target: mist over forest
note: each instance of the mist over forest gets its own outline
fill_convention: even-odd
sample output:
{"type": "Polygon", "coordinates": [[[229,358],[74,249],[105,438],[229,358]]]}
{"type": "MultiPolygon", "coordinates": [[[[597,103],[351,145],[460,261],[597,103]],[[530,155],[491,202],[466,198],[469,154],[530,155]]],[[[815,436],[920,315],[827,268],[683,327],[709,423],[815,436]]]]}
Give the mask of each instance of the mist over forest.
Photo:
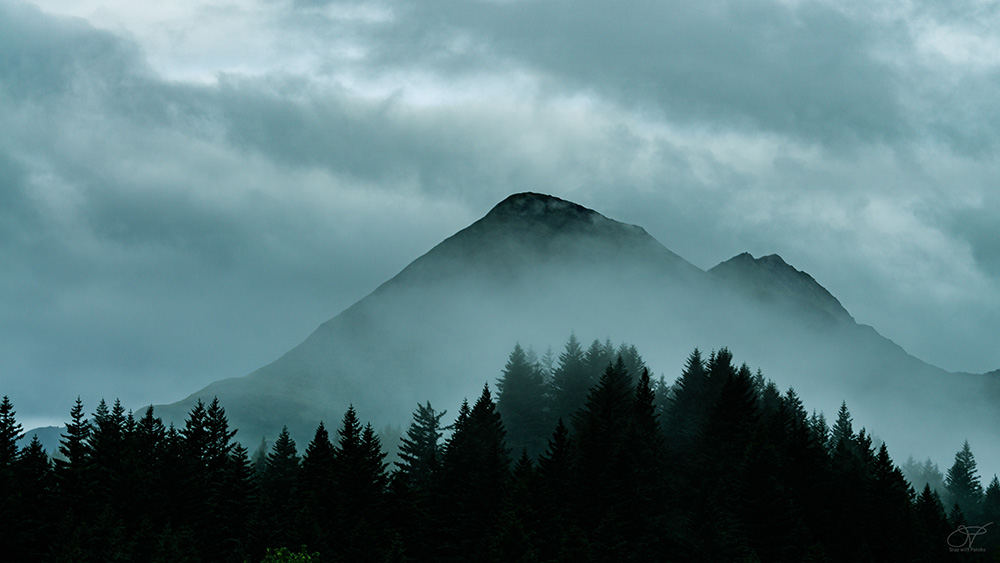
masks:
{"type": "Polygon", "coordinates": [[[643,349],[656,375],[672,379],[692,348],[727,347],[762,369],[783,388],[792,387],[817,409],[831,415],[847,400],[856,416],[907,456],[946,461],[963,438],[977,445],[982,460],[1000,467],[1000,452],[989,428],[1000,419],[997,378],[982,375],[951,374],[915,358],[871,327],[860,325],[818,281],[774,255],[756,258],[743,253],[704,272],[665,247],[640,227],[617,222],[584,207],[546,195],[527,193],[509,196],[484,217],[439,244],[366,297],[322,325],[299,346],[245,377],[219,381],[174,404],[159,407],[164,419],[179,423],[196,401],[220,397],[246,442],[275,437],[284,424],[297,435],[307,435],[320,420],[332,420],[351,404],[368,413],[377,426],[406,427],[405,415],[416,402],[429,399],[436,404],[456,404],[494,377],[513,342],[520,342],[542,354],[547,347],[559,348],[569,333],[622,339],[643,349]]]}
{"type": "Polygon", "coordinates": [[[516,344],[494,385],[486,384],[475,401],[463,400],[451,422],[429,402],[417,404],[392,464],[375,429],[350,405],[337,426],[318,424],[304,450],[285,427],[271,444],[263,440],[253,453],[236,439],[220,400],[196,403],[181,426],[165,425],[150,406],[138,417],[119,403],[100,403],[89,420],[80,400],[74,406],[54,464],[36,438],[19,450],[16,445],[21,428],[6,396],[0,404],[0,522],[11,534],[4,550],[9,561],[630,561],[942,561],[948,556],[985,557],[1000,550],[1000,540],[975,523],[1000,519],[1000,483],[995,475],[984,488],[968,441],[962,444],[944,478],[936,466],[908,461],[903,472],[871,430],[856,427],[845,402],[832,422],[806,406],[794,390],[780,391],[774,382],[736,362],[729,349],[690,353],[676,382],[655,381],[636,346],[596,340],[587,348],[572,334],[557,358],[551,351],[540,358],[516,344]]]}
{"type": "Polygon", "coordinates": [[[246,376],[218,381],[177,403],[135,409],[101,400],[90,415],[79,398],[54,446],[23,432],[8,398],[2,404],[4,517],[21,525],[20,560],[340,560],[667,560],[816,561],[934,561],[960,547],[993,552],[999,544],[981,526],[1000,514],[1000,482],[989,477],[1000,457],[991,429],[1000,412],[994,375],[955,374],[922,362],[853,317],[828,290],[778,256],[738,255],[705,272],[654,240],[645,230],[556,197],[526,192],[510,196],[477,222],[448,238],[275,361],[246,376]]]}

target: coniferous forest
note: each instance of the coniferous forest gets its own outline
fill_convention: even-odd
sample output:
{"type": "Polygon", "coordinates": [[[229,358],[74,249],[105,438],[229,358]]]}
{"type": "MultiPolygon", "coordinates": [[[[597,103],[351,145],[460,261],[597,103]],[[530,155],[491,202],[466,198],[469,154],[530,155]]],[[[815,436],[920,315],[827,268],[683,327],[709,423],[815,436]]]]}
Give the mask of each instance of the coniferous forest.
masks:
{"type": "Polygon", "coordinates": [[[675,383],[652,378],[636,347],[596,341],[587,349],[572,335],[560,355],[547,353],[540,359],[516,345],[497,382],[451,416],[428,403],[419,404],[398,446],[398,461],[387,463],[387,446],[352,407],[333,428],[320,423],[303,449],[286,430],[253,453],[236,441],[219,400],[196,404],[181,427],[165,426],[151,407],[137,415],[102,401],[89,416],[79,399],[73,407],[58,452],[50,457],[36,438],[19,448],[22,429],[6,396],[0,406],[0,558],[6,561],[274,562],[279,561],[496,561],[929,562],[947,560],[991,560],[1000,541],[1000,532],[978,526],[1000,520],[1000,484],[995,476],[984,490],[968,443],[963,444],[946,476],[915,491],[882,443],[864,428],[856,430],[846,403],[830,426],[823,415],[809,412],[792,389],[784,392],[721,349],[706,356],[693,350],[675,383]]]}

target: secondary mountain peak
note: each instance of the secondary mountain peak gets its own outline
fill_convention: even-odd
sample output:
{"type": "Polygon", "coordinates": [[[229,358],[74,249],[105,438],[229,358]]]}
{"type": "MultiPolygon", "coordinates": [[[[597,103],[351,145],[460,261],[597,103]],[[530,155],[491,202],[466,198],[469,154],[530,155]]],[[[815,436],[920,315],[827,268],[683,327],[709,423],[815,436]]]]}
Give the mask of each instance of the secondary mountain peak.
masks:
{"type": "Polygon", "coordinates": [[[853,323],[854,319],[836,298],[810,275],[791,266],[783,258],[776,254],[754,258],[751,254],[744,252],[712,268],[708,271],[724,282],[763,301],[788,303],[798,308],[809,308],[826,318],[853,323]]]}

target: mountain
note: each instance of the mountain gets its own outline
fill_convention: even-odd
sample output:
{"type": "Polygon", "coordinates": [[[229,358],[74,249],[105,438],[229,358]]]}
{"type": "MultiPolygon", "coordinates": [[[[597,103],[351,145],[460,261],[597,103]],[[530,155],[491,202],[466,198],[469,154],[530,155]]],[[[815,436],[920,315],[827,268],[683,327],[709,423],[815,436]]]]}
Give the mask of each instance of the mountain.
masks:
{"type": "Polygon", "coordinates": [[[808,274],[790,266],[778,255],[770,255],[755,259],[748,253],[742,253],[712,268],[708,272],[732,287],[758,300],[801,313],[814,316],[818,322],[832,322],[853,323],[854,319],[834,296],[817,282],[808,274]]]}
{"type": "Polygon", "coordinates": [[[743,253],[705,272],[669,250],[640,227],[618,222],[579,205],[539,193],[512,194],[479,220],[431,249],[367,296],[322,325],[301,344],[248,376],[218,381],[177,403],[157,407],[158,414],[180,425],[197,398],[207,401],[218,395],[243,443],[254,444],[264,436],[273,438],[284,424],[303,445],[321,419],[335,425],[350,404],[378,427],[396,425],[404,428],[417,402],[428,401],[454,415],[463,398],[476,396],[484,383],[495,383],[515,342],[558,353],[571,332],[583,340],[610,338],[635,344],[658,375],[674,380],[691,350],[730,347],[738,360],[759,367],[783,389],[793,386],[810,408],[821,408],[831,417],[846,399],[858,426],[866,425],[888,442],[896,456],[909,454],[947,461],[965,438],[989,440],[987,428],[1000,418],[990,396],[993,378],[951,374],[920,361],[870,327],[857,324],[835,297],[807,274],[797,270],[775,255],[756,258],[743,253]]]}

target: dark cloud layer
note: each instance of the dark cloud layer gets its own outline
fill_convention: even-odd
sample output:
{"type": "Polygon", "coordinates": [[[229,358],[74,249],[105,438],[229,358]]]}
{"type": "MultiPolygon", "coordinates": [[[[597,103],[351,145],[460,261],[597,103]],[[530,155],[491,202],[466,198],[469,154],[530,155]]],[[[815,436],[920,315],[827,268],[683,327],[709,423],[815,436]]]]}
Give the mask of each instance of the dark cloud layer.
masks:
{"type": "Polygon", "coordinates": [[[0,0],[0,202],[0,383],[33,420],[61,419],[78,392],[89,402],[121,394],[129,405],[171,401],[212,380],[246,374],[290,348],[310,331],[513,191],[542,191],[580,202],[614,218],[641,224],[670,248],[706,268],[745,250],[758,255],[777,252],[827,286],[856,315],[919,356],[949,369],[985,371],[999,366],[988,335],[995,334],[1000,257],[994,157],[1000,113],[993,102],[1000,62],[978,21],[1000,17],[976,3],[916,5],[903,13],[814,2],[418,2],[264,2],[222,13],[212,26],[241,32],[209,41],[197,15],[181,22],[192,30],[159,42],[143,33],[101,30],[84,19],[51,15],[26,4],[0,0]],[[198,47],[211,71],[193,78],[162,62],[198,47]],[[243,34],[272,47],[261,60],[232,54],[243,34]]]}
{"type": "Polygon", "coordinates": [[[507,58],[529,63],[572,88],[594,89],[632,104],[653,105],[672,119],[771,131],[834,144],[899,138],[908,128],[899,108],[894,68],[874,58],[872,51],[884,31],[848,17],[828,7],[805,3],[793,7],[769,2],[715,2],[704,4],[676,1],[651,3],[634,0],[623,2],[441,2],[408,4],[388,44],[398,48],[382,54],[391,62],[418,56],[421,62],[438,63],[456,36],[485,41],[487,49],[463,51],[443,60],[473,67],[507,58]]]}

